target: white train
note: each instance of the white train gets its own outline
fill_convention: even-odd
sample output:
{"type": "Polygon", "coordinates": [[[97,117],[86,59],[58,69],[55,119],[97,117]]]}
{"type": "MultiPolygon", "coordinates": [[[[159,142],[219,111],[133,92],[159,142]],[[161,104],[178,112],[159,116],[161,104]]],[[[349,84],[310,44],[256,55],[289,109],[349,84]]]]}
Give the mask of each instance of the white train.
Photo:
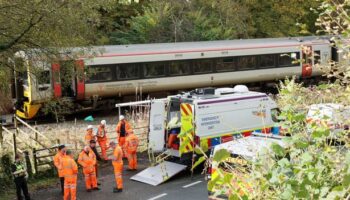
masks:
{"type": "Polygon", "coordinates": [[[74,108],[69,109],[73,112],[83,109],[93,109],[106,106],[112,107],[117,102],[123,101],[123,97],[135,94],[136,88],[144,94],[184,90],[202,87],[252,83],[259,82],[268,82],[293,76],[305,78],[320,75],[320,71],[314,67],[316,63],[325,64],[331,59],[337,60],[328,37],[305,37],[303,38],[284,38],[262,39],[230,40],[202,42],[163,43],[151,44],[122,45],[93,47],[93,51],[97,53],[93,56],[83,56],[74,61],[76,75],[71,77],[71,84],[67,87],[62,87],[62,79],[61,74],[66,74],[64,65],[68,62],[43,63],[31,61],[24,52],[20,52],[15,56],[22,59],[21,63],[27,67],[27,73],[16,79],[16,112],[19,117],[30,119],[36,116],[48,100],[55,98],[64,98],[74,103],[74,108]],[[46,66],[42,74],[46,79],[37,80],[35,76],[30,75],[32,70],[39,64],[46,66]]]}

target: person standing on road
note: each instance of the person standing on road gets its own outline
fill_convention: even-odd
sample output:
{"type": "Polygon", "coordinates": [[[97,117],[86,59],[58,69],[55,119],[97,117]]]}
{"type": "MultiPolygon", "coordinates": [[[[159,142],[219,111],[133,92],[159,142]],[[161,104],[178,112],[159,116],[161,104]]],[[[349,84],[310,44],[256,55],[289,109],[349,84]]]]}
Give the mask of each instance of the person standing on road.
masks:
{"type": "Polygon", "coordinates": [[[85,136],[85,144],[88,145],[89,145],[90,141],[92,140],[96,140],[96,137],[93,132],[93,127],[92,125],[88,125],[85,136]]]}
{"type": "Polygon", "coordinates": [[[62,159],[61,163],[63,171],[64,179],[64,200],[76,200],[76,193],[77,181],[78,167],[76,163],[73,158],[72,152],[69,150],[66,151],[66,156],[62,159]]]}
{"type": "MultiPolygon", "coordinates": [[[[96,145],[96,141],[94,140],[90,140],[90,144],[89,146],[93,152],[95,154],[96,158],[97,161],[101,161],[102,160],[98,152],[97,153],[96,145]]],[[[96,179],[98,176],[98,162],[96,162],[95,167],[96,179]]],[[[98,185],[100,184],[98,183],[97,183],[98,185]]]]}
{"type": "Polygon", "coordinates": [[[94,190],[99,190],[99,188],[97,186],[97,182],[95,169],[96,161],[96,157],[94,153],[90,148],[89,146],[85,146],[83,150],[79,155],[78,162],[83,168],[83,172],[85,179],[86,186],[87,192],[91,192],[92,188],[94,190]]]}
{"type": "Polygon", "coordinates": [[[23,200],[21,192],[23,192],[25,200],[30,200],[30,197],[28,191],[27,183],[27,179],[28,175],[23,161],[21,161],[21,159],[20,155],[16,154],[15,157],[15,162],[14,162],[11,167],[13,177],[14,175],[14,180],[16,188],[17,198],[19,200],[23,200]]]}
{"type": "Polygon", "coordinates": [[[137,149],[139,144],[139,140],[137,136],[134,134],[132,130],[128,132],[127,135],[125,143],[125,149],[127,154],[128,162],[128,170],[136,171],[137,169],[137,149]]]}
{"type": "Polygon", "coordinates": [[[106,121],[107,120],[102,120],[98,128],[97,136],[97,140],[101,149],[102,158],[105,160],[108,160],[107,155],[107,138],[106,121]]]}
{"type": "Polygon", "coordinates": [[[127,132],[132,131],[132,129],[129,123],[128,123],[123,115],[120,115],[119,117],[119,121],[116,127],[117,138],[119,145],[122,149],[123,154],[123,158],[126,157],[125,146],[125,141],[127,132]]]}
{"type": "Polygon", "coordinates": [[[111,158],[113,167],[114,168],[114,172],[116,184],[116,188],[113,188],[113,192],[116,193],[122,192],[123,188],[123,181],[122,177],[123,165],[122,155],[123,156],[122,150],[119,145],[112,141],[111,143],[110,141],[110,146],[113,150],[113,157],[111,158]]]}
{"type": "Polygon", "coordinates": [[[64,192],[64,182],[63,169],[61,167],[61,161],[63,157],[64,157],[66,152],[66,148],[65,145],[61,145],[58,147],[58,151],[54,158],[53,157],[54,164],[58,172],[59,179],[60,179],[61,189],[61,193],[63,196],[64,192]]]}

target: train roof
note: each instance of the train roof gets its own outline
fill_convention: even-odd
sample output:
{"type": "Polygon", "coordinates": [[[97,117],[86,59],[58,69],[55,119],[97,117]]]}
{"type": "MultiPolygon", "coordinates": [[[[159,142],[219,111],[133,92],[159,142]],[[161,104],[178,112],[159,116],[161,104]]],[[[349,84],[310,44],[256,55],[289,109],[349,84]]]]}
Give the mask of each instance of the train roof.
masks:
{"type": "MultiPolygon", "coordinates": [[[[59,50],[62,55],[60,56],[70,58],[76,55],[81,58],[87,58],[89,59],[99,57],[116,57],[120,56],[141,55],[165,54],[172,53],[170,54],[183,53],[213,51],[236,50],[253,48],[279,47],[290,46],[288,47],[299,46],[303,44],[314,44],[316,45],[329,44],[330,37],[326,36],[321,37],[317,36],[309,36],[307,37],[272,38],[256,39],[219,40],[215,41],[202,41],[188,42],[166,43],[135,44],[123,45],[108,45],[102,46],[82,47],[68,48],[59,50]]],[[[15,54],[15,56],[20,57],[34,58],[40,55],[46,55],[46,48],[42,49],[28,49],[24,51],[20,51],[15,54]]],[[[48,49],[47,51],[51,52],[52,50],[48,49]]]]}
{"type": "Polygon", "coordinates": [[[181,42],[173,43],[161,43],[141,44],[119,45],[115,45],[97,46],[93,47],[93,50],[101,52],[102,56],[115,55],[122,55],[135,53],[148,52],[158,52],[170,51],[174,52],[189,51],[203,50],[201,51],[209,50],[237,48],[245,48],[263,46],[271,46],[271,47],[284,45],[293,46],[293,45],[298,46],[305,43],[310,44],[329,44],[329,37],[322,37],[310,36],[308,37],[302,37],[280,38],[253,39],[224,40],[212,41],[181,42]]]}

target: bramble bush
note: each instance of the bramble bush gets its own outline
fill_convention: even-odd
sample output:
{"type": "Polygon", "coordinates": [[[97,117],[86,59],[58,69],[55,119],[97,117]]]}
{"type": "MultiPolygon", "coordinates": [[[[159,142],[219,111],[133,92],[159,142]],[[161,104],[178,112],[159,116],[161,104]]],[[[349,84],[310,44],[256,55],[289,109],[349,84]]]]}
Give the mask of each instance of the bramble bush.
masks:
{"type": "MultiPolygon", "coordinates": [[[[348,38],[350,33],[350,17],[348,16],[350,4],[348,0],[340,2],[324,0],[318,9],[319,17],[316,24],[321,28],[320,32],[330,35],[335,35],[331,39],[336,46],[340,58],[339,62],[331,61],[325,66],[318,66],[324,73],[329,82],[313,86],[306,87],[292,79],[287,79],[279,84],[279,94],[276,100],[281,111],[279,118],[281,119],[280,126],[291,137],[285,137],[286,148],[274,143],[270,149],[265,149],[256,160],[252,161],[248,166],[242,167],[229,165],[225,160],[230,156],[229,152],[222,150],[217,152],[212,159],[204,155],[199,159],[195,165],[206,160],[206,165],[226,166],[226,174],[222,169],[217,169],[219,176],[208,181],[208,190],[216,189],[214,196],[224,192],[229,195],[228,199],[350,199],[350,139],[349,130],[345,129],[335,133],[327,124],[327,119],[321,119],[321,123],[308,123],[306,117],[307,112],[311,104],[328,103],[334,103],[342,105],[347,109],[350,105],[350,88],[349,84],[350,76],[350,52],[349,43],[343,38],[348,38]],[[244,180],[238,180],[236,175],[243,177],[244,180]],[[245,174],[249,176],[240,175],[245,174]]],[[[350,119],[342,118],[341,123],[350,126],[350,119]]],[[[197,146],[196,152],[201,152],[197,146]]]]}

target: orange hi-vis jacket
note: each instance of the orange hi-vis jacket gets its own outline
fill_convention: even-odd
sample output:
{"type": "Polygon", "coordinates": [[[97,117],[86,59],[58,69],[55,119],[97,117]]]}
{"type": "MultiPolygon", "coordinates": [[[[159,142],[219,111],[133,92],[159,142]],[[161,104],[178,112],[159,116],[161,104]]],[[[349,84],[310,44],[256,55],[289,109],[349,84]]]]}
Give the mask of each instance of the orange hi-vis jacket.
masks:
{"type": "Polygon", "coordinates": [[[61,161],[62,170],[65,180],[66,181],[71,182],[75,182],[77,180],[78,168],[77,164],[76,163],[72,158],[68,156],[64,156],[62,160],[61,161]]]}
{"type": "Polygon", "coordinates": [[[85,139],[85,143],[88,144],[89,144],[91,140],[95,140],[96,142],[96,136],[93,135],[93,131],[94,130],[90,129],[86,131],[85,139]]]}
{"type": "Polygon", "coordinates": [[[55,167],[57,168],[58,172],[58,176],[60,177],[64,177],[62,168],[61,163],[62,160],[65,155],[63,154],[61,154],[63,153],[59,151],[54,157],[53,159],[55,167]]]}
{"type": "Polygon", "coordinates": [[[82,151],[79,155],[78,162],[83,168],[83,173],[85,174],[89,174],[94,172],[95,170],[96,161],[96,157],[93,151],[91,150],[90,149],[88,154],[84,151],[82,151]]]}
{"type": "Polygon", "coordinates": [[[123,164],[123,160],[122,159],[123,153],[121,147],[118,145],[117,145],[113,152],[113,155],[116,160],[113,160],[112,163],[114,165],[123,164]]]}
{"type": "Polygon", "coordinates": [[[139,140],[137,136],[134,134],[129,134],[126,138],[125,147],[126,151],[128,152],[126,153],[135,153],[137,152],[137,148],[139,144],[139,140]]]}
{"type": "Polygon", "coordinates": [[[121,120],[123,121],[119,121],[116,127],[117,138],[124,137],[126,137],[127,131],[128,133],[131,129],[132,131],[131,125],[125,120],[121,120]],[[125,133],[123,133],[122,126],[123,122],[125,125],[125,133]]]}
{"type": "Polygon", "coordinates": [[[103,126],[99,125],[97,135],[97,139],[99,142],[103,141],[107,141],[107,132],[106,127],[101,127],[103,126]]]}

